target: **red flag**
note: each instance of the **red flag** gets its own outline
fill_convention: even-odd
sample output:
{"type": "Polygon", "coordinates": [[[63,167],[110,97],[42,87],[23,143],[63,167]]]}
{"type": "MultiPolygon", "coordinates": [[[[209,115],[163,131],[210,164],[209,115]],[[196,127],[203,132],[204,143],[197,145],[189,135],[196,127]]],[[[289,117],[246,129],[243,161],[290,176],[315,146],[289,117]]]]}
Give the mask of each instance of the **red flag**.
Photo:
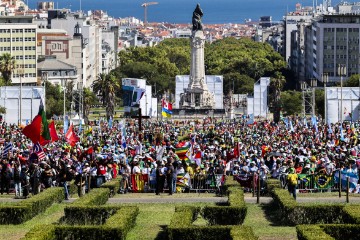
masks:
{"type": "Polygon", "coordinates": [[[92,146],[90,147],[82,153],[81,154],[79,158],[79,162],[80,160],[82,162],[84,157],[87,155],[89,155],[93,154],[93,147],[92,146]]]}
{"type": "Polygon", "coordinates": [[[65,135],[65,138],[68,143],[73,147],[74,147],[76,143],[80,140],[78,136],[76,136],[75,132],[73,130],[73,126],[72,124],[65,135]]]}
{"type": "Polygon", "coordinates": [[[29,138],[30,138],[33,143],[36,143],[40,141],[41,127],[42,119],[41,115],[36,115],[31,124],[25,127],[22,131],[23,134],[29,138]]]}
{"type": "Polygon", "coordinates": [[[59,138],[56,131],[55,126],[55,124],[53,120],[49,125],[50,137],[51,135],[51,141],[54,142],[59,140],[59,138]]]}
{"type": "Polygon", "coordinates": [[[235,145],[233,154],[235,158],[238,158],[239,156],[239,143],[238,141],[235,145]]]}

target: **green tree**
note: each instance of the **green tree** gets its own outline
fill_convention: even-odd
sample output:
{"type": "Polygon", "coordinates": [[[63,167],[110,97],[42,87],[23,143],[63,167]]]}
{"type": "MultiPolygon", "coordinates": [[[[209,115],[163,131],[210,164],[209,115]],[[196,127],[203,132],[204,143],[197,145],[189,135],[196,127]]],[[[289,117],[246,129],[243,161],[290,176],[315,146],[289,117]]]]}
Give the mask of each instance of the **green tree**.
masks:
{"type": "Polygon", "coordinates": [[[0,114],[5,114],[6,112],[6,108],[1,106],[0,107],[0,114]]]}
{"type": "Polygon", "coordinates": [[[302,97],[301,92],[295,91],[283,91],[285,92],[281,92],[281,102],[282,110],[285,115],[293,115],[300,114],[302,111],[302,97]]]}
{"type": "MultiPolygon", "coordinates": [[[[284,72],[286,68],[286,63],[279,53],[275,52],[269,44],[256,42],[246,38],[240,39],[230,38],[226,38],[212,43],[205,43],[205,71],[207,75],[224,75],[224,93],[226,94],[231,88],[234,80],[234,85],[235,93],[247,93],[253,91],[253,83],[263,76],[271,76],[277,71],[284,72]]],[[[191,52],[189,39],[168,39],[163,41],[155,47],[139,48],[131,48],[119,52],[120,66],[114,70],[115,74],[119,79],[125,77],[146,78],[149,84],[153,86],[156,84],[157,92],[162,93],[169,90],[173,93],[175,84],[175,75],[190,75],[190,58],[191,52]]]]}
{"type": "Polygon", "coordinates": [[[4,54],[0,55],[0,72],[4,80],[6,85],[11,85],[11,76],[16,66],[16,64],[15,60],[11,55],[10,53],[2,53],[4,54]]]}
{"type": "MultiPolygon", "coordinates": [[[[48,81],[45,82],[46,86],[46,112],[47,118],[51,118],[54,115],[63,115],[64,109],[64,90],[60,85],[56,84],[52,84],[48,81]]],[[[69,89],[73,87],[72,83],[69,82],[67,85],[68,87],[65,93],[65,104],[66,111],[70,111],[71,107],[72,95],[72,89],[69,89]]]]}
{"type": "MultiPolygon", "coordinates": [[[[359,87],[360,85],[360,75],[358,74],[354,74],[350,76],[347,80],[343,82],[343,86],[346,87],[359,87]]],[[[340,82],[339,85],[340,87],[340,82]]]]}
{"type": "Polygon", "coordinates": [[[115,100],[115,92],[119,90],[120,86],[119,82],[116,77],[113,73],[111,73],[107,75],[105,74],[100,74],[97,79],[97,80],[94,81],[92,86],[95,93],[100,95],[103,106],[106,107],[106,112],[107,120],[114,116],[115,100]]]}
{"type": "Polygon", "coordinates": [[[272,92],[272,97],[271,95],[272,100],[273,112],[274,116],[274,120],[276,123],[280,121],[281,101],[281,91],[285,83],[285,79],[281,74],[280,72],[275,72],[274,76],[271,78],[270,83],[271,88],[272,92]]]}
{"type": "Polygon", "coordinates": [[[90,88],[84,88],[83,91],[83,102],[84,120],[87,125],[88,123],[88,118],[90,113],[90,109],[91,105],[95,105],[99,103],[98,99],[94,92],[91,91],[90,88]]]}

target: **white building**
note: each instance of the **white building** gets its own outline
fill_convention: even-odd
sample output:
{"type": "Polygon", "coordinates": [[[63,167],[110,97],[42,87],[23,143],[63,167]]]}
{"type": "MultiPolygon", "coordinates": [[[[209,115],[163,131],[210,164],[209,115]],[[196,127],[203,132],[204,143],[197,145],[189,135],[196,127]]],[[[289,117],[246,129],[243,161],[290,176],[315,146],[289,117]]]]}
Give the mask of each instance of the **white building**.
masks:
{"type": "Polygon", "coordinates": [[[102,30],[100,26],[93,20],[88,17],[84,17],[80,15],[74,15],[69,13],[65,18],[57,18],[51,19],[51,28],[62,29],[67,31],[68,35],[73,36],[75,33],[75,27],[78,23],[80,28],[83,39],[84,50],[83,55],[83,83],[85,87],[90,87],[97,78],[102,71],[102,30]]]}

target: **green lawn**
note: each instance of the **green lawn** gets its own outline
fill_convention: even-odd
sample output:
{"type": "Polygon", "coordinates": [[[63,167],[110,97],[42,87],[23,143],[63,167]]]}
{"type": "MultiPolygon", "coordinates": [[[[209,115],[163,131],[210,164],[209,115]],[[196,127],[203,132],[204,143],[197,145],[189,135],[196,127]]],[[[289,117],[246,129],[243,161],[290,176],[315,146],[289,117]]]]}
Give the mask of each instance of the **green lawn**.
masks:
{"type": "Polygon", "coordinates": [[[25,235],[29,230],[38,225],[48,224],[56,222],[64,215],[64,208],[66,204],[64,203],[59,203],[61,204],[55,203],[57,204],[54,204],[50,207],[43,213],[38,215],[30,220],[22,224],[18,225],[0,225],[0,239],[12,240],[16,240],[20,239],[25,236],[25,235]]]}
{"type": "Polygon", "coordinates": [[[246,217],[244,223],[245,226],[251,226],[254,232],[259,238],[261,240],[284,240],[297,239],[296,235],[296,231],[295,227],[283,226],[279,226],[278,222],[281,221],[278,217],[277,213],[271,205],[267,205],[247,204],[248,209],[246,217]]]}

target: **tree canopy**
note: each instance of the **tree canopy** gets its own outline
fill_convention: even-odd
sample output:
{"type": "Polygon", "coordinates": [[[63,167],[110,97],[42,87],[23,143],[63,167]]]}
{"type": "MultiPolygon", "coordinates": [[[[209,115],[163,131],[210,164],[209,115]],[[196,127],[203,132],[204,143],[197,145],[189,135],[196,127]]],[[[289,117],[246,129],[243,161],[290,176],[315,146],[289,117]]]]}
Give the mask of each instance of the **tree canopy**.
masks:
{"type": "MultiPolygon", "coordinates": [[[[286,63],[279,53],[275,52],[270,45],[263,43],[255,42],[250,39],[245,39],[225,38],[205,45],[205,70],[207,75],[224,75],[224,93],[227,94],[230,90],[234,88],[234,93],[249,93],[253,91],[253,83],[262,76],[272,76],[275,71],[283,72],[286,67],[286,63]]],[[[174,91],[175,87],[175,75],[188,75],[190,72],[190,58],[191,52],[189,39],[168,39],[163,41],[155,47],[141,48],[135,47],[119,52],[120,65],[114,72],[118,78],[126,77],[143,78],[147,79],[148,83],[156,87],[159,93],[161,93],[167,90],[174,91]]]]}

